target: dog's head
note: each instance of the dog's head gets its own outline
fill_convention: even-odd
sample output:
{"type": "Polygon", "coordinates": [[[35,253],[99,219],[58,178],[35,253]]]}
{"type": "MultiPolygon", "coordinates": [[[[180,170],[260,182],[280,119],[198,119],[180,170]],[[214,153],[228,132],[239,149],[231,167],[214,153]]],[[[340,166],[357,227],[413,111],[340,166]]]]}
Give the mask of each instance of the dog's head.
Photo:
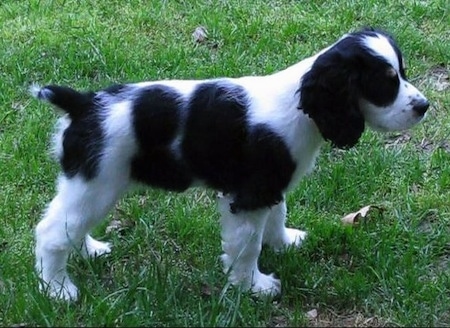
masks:
{"type": "Polygon", "coordinates": [[[364,130],[365,122],[373,129],[381,131],[403,130],[411,127],[422,120],[429,106],[427,99],[411,84],[407,82],[402,55],[394,40],[384,32],[368,29],[358,32],[348,34],[318,56],[311,68],[302,78],[300,90],[300,108],[314,120],[324,138],[331,141],[333,145],[342,148],[352,147],[358,140],[364,130]]]}

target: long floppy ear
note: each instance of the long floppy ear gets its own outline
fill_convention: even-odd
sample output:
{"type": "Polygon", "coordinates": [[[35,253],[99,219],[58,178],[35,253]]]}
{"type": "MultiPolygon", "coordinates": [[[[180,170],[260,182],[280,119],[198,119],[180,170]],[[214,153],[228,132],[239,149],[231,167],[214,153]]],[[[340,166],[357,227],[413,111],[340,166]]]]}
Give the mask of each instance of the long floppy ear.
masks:
{"type": "Polygon", "coordinates": [[[355,145],[363,132],[365,125],[364,119],[359,109],[358,94],[359,75],[363,65],[360,55],[354,40],[343,40],[319,56],[315,61],[311,69],[304,76],[301,82],[300,93],[300,108],[314,120],[325,140],[331,141],[332,145],[341,148],[349,148],[355,145]]]}

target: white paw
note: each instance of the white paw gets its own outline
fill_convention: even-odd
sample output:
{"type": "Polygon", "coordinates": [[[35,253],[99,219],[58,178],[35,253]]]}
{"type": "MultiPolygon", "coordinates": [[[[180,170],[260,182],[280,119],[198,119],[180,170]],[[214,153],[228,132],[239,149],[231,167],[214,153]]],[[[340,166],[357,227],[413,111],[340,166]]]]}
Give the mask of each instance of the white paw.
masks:
{"type": "Polygon", "coordinates": [[[284,235],[282,239],[277,241],[278,242],[273,242],[269,244],[276,252],[280,252],[284,250],[289,247],[296,247],[296,248],[300,247],[304,239],[306,238],[307,234],[306,232],[301,230],[289,228],[285,228],[284,235]]]}
{"type": "Polygon", "coordinates": [[[235,286],[239,286],[243,290],[250,290],[257,296],[277,296],[281,291],[281,284],[280,280],[275,278],[273,274],[267,275],[260,272],[256,265],[251,269],[236,271],[233,267],[233,262],[227,254],[224,254],[220,256],[223,263],[224,273],[229,275],[228,279],[231,284],[235,286]]]}
{"type": "Polygon", "coordinates": [[[252,287],[251,288],[252,292],[258,296],[269,296],[273,297],[281,293],[281,281],[275,278],[273,274],[267,275],[259,272],[253,279],[252,287]]]}
{"type": "Polygon", "coordinates": [[[40,289],[44,292],[47,292],[50,297],[67,301],[76,301],[78,297],[78,289],[71,281],[67,276],[60,281],[56,280],[52,280],[46,284],[47,283],[41,283],[40,289]]]}
{"type": "Polygon", "coordinates": [[[223,272],[226,274],[228,274],[233,263],[233,260],[226,254],[222,254],[220,257],[221,260],[223,265],[223,272]]]}
{"type": "Polygon", "coordinates": [[[85,241],[82,246],[81,253],[83,257],[97,257],[105,254],[109,254],[111,251],[111,244],[106,242],[101,242],[95,239],[88,235],[87,235],[85,239],[85,241]]]}
{"type": "Polygon", "coordinates": [[[291,245],[296,247],[300,247],[304,239],[306,238],[307,234],[306,232],[301,230],[289,228],[286,228],[285,230],[287,238],[285,245],[287,246],[291,245]]]}

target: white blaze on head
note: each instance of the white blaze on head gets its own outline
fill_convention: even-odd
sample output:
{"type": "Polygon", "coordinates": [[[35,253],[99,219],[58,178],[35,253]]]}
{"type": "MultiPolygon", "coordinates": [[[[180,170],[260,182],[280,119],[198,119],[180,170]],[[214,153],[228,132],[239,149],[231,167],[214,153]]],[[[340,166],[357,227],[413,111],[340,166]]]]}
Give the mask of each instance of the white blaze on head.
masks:
{"type": "Polygon", "coordinates": [[[364,39],[363,44],[370,49],[377,55],[386,59],[386,60],[392,67],[398,71],[400,70],[399,64],[399,59],[392,45],[386,37],[381,35],[375,36],[368,36],[364,39]]]}

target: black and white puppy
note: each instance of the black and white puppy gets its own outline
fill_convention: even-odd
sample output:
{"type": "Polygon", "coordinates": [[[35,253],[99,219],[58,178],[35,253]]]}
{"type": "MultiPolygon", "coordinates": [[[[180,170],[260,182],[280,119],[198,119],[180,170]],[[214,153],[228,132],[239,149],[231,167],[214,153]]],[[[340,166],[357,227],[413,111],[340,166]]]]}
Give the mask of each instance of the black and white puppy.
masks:
{"type": "Polygon", "coordinates": [[[348,148],[356,144],[366,125],[378,131],[406,130],[422,120],[429,106],[427,99],[406,79],[401,52],[391,37],[381,31],[367,29],[345,35],[334,44],[315,55],[272,75],[202,80],[168,80],[118,85],[96,92],[79,92],[70,88],[51,85],[32,90],[35,97],[49,102],[66,112],[59,120],[54,140],[54,151],[63,169],[58,180],[56,197],[51,201],[36,229],[36,267],[45,289],[51,296],[76,300],[78,292],[65,270],[72,247],[81,247],[86,256],[110,253],[110,244],[94,240],[89,234],[90,230],[101,221],[131,183],[140,183],[163,189],[182,192],[191,186],[202,185],[219,191],[218,206],[221,216],[222,260],[230,282],[258,294],[277,295],[281,289],[280,281],[273,276],[260,273],[258,259],[263,243],[279,251],[290,245],[299,246],[307,234],[302,231],[285,227],[286,213],[285,195],[313,166],[321,146],[327,141],[340,148],[348,148]]]}

